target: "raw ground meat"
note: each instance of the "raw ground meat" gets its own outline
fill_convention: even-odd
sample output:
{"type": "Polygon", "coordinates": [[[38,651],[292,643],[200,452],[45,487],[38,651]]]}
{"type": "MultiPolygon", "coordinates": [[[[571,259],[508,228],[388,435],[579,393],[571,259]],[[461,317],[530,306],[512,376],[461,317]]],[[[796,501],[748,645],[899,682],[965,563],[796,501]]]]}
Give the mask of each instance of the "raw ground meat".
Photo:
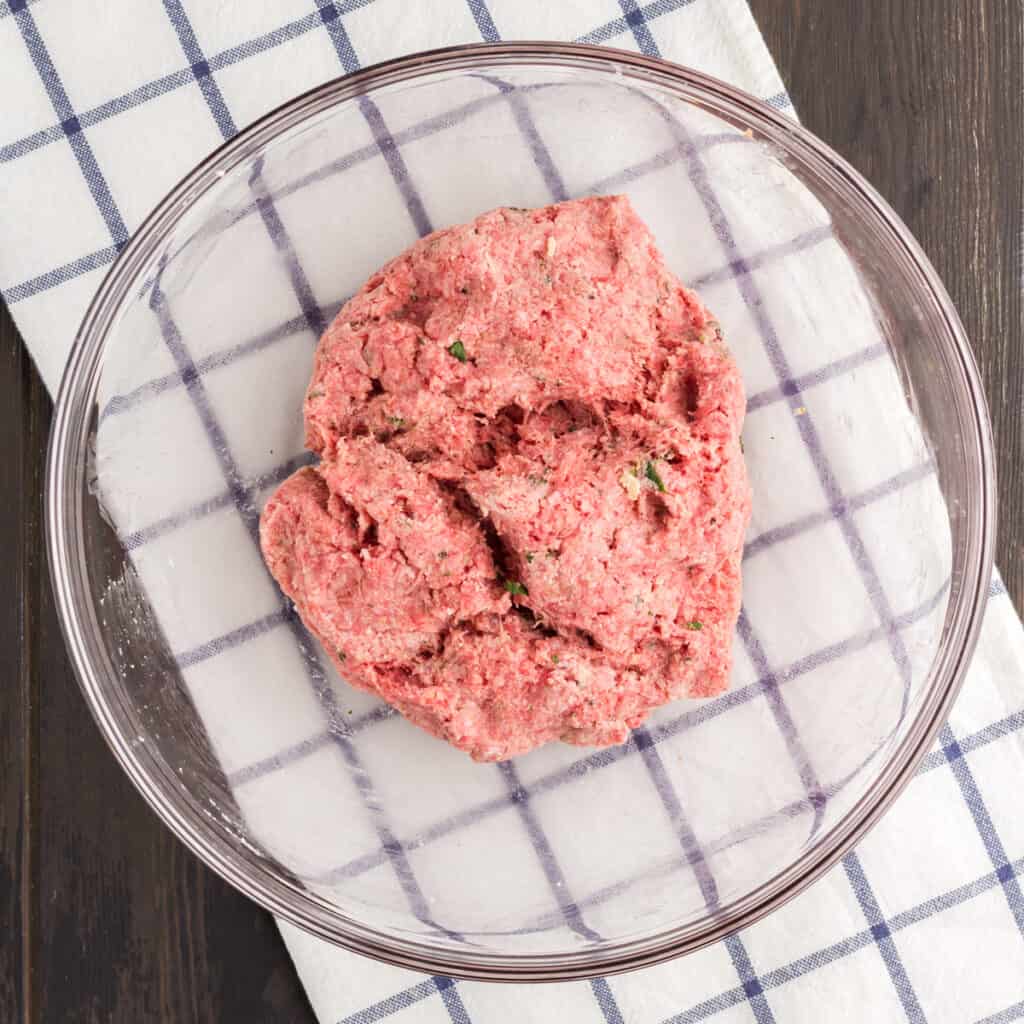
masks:
{"type": "Polygon", "coordinates": [[[322,460],[288,479],[269,501],[261,521],[262,552],[273,574],[348,682],[378,694],[413,722],[483,761],[503,760],[555,739],[590,745],[618,744],[653,709],[679,696],[712,696],[728,686],[732,634],[740,606],[740,560],[751,500],[739,441],[745,405],[741,378],[711,314],[666,268],[650,233],[624,196],[576,200],[536,210],[500,209],[426,237],[374,275],[340,312],[320,342],[305,405],[306,443],[322,460]]]}

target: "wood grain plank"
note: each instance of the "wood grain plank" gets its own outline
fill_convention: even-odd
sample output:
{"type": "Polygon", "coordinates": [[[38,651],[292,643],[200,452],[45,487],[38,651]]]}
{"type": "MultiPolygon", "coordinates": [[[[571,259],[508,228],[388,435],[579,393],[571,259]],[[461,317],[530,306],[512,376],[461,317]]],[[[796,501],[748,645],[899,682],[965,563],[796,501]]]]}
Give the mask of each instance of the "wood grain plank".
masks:
{"type": "Polygon", "coordinates": [[[30,551],[39,489],[31,439],[36,427],[28,404],[34,371],[11,323],[0,307],[0,430],[7,444],[0,460],[0,561],[9,568],[10,599],[0,603],[0,827],[0,989],[0,1021],[34,1021],[36,1007],[32,957],[36,936],[32,918],[37,850],[32,822],[38,800],[34,739],[37,707],[32,670],[33,657],[32,608],[35,590],[31,584],[30,551]]]}
{"type": "Polygon", "coordinates": [[[995,435],[1000,490],[997,562],[1018,609],[1024,608],[1024,346],[1022,239],[1024,184],[1024,6],[1023,0],[933,0],[929,3],[796,0],[751,0],[751,5],[804,123],[856,166],[890,202],[922,244],[943,279],[963,319],[982,373],[995,435]]]}

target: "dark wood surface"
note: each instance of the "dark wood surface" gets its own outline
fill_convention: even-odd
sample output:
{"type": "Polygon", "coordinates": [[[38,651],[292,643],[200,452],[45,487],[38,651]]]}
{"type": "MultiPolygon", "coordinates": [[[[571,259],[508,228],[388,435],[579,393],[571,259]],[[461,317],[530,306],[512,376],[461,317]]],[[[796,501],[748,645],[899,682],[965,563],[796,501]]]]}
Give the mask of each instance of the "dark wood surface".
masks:
{"type": "MultiPolygon", "coordinates": [[[[115,765],[86,709],[63,653],[46,572],[40,516],[43,462],[51,406],[5,310],[0,313],[0,541],[0,553],[9,573],[0,616],[0,1022],[306,1022],[314,1019],[271,919],[206,870],[157,821],[115,765]]],[[[1024,600],[1024,351],[1021,246],[1024,139],[1024,0],[750,0],[804,122],[866,174],[910,225],[946,281],[972,339],[989,397],[999,459],[1001,497],[998,560],[1017,606],[1024,600]]]]}

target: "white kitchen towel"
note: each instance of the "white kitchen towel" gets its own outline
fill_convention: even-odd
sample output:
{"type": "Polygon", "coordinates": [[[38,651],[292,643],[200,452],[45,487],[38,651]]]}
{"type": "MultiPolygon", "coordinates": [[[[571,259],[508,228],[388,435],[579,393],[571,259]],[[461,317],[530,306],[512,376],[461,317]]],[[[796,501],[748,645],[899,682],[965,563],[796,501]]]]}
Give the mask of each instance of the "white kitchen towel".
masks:
{"type": "MultiPolygon", "coordinates": [[[[0,285],[49,387],[54,389],[78,320],[110,261],[146,212],[180,176],[224,138],[268,109],[319,81],[396,54],[457,42],[523,38],[576,38],[659,54],[725,78],[785,110],[789,103],[745,3],[710,0],[548,3],[460,0],[414,5],[387,0],[328,3],[75,3],[15,0],[0,8],[0,51],[5,101],[0,133],[0,285]]],[[[901,801],[843,865],[779,913],[730,941],[675,963],[608,980],[538,988],[457,983],[385,967],[329,947],[287,926],[281,928],[321,1021],[424,1020],[483,1021],[573,1019],[602,1021],[807,1020],[1009,1021],[1024,1016],[1024,835],[1015,782],[1024,768],[1024,639],[1003,587],[995,580],[979,652],[950,723],[901,801]]],[[[216,706],[203,712],[221,762],[239,785],[265,777],[264,769],[218,734],[216,706]]],[[[780,385],[751,396],[758,409],[792,394],[780,385]]],[[[183,383],[180,369],[145,388],[157,394],[183,383]]],[[[197,641],[190,666],[201,670],[210,650],[197,641]]],[[[809,392],[825,378],[810,371],[799,383],[809,392]]],[[[133,509],[114,519],[131,534],[133,509]]],[[[130,415],[128,392],[115,409],[130,415]]]]}

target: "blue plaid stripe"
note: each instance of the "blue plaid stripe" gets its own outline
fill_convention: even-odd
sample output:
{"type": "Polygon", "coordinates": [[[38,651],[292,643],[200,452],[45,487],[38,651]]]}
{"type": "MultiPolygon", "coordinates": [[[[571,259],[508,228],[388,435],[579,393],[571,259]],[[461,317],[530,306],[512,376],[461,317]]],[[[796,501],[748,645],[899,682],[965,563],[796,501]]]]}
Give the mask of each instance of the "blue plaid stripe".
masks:
{"type": "MultiPolygon", "coordinates": [[[[439,992],[437,983],[432,979],[417,984],[344,1018],[339,1024],[374,1024],[391,1016],[439,992]]],[[[450,979],[441,979],[442,985],[450,979]]]]}
{"type": "Polygon", "coordinates": [[[632,10],[620,17],[611,20],[580,37],[578,41],[595,44],[603,44],[616,37],[635,30],[633,22],[639,21],[645,23],[662,15],[677,11],[693,4],[696,0],[653,0],[653,2],[640,6],[632,4],[632,10]]]}
{"type": "Polygon", "coordinates": [[[290,285],[303,314],[303,319],[317,341],[326,330],[327,318],[317,303],[306,273],[297,257],[295,249],[273,200],[268,193],[262,177],[262,160],[256,162],[249,184],[252,191],[257,195],[256,204],[261,218],[274,246],[287,267],[290,285]]]}
{"type": "Polygon", "coordinates": [[[882,914],[875,895],[865,875],[859,859],[854,851],[844,858],[843,867],[863,913],[870,927],[871,935],[878,948],[906,1015],[911,1024],[923,1024],[925,1018],[893,939],[891,930],[882,914]]]}
{"type": "Polygon", "coordinates": [[[112,244],[14,286],[3,293],[5,301],[10,305],[60,285],[81,275],[106,266],[112,262],[123,246],[112,244]]]}
{"type": "Polygon", "coordinates": [[[699,291],[711,285],[750,274],[768,264],[801,252],[834,237],[830,226],[821,226],[805,232],[793,239],[768,247],[753,255],[742,259],[734,259],[718,270],[694,279],[690,284],[694,289],[699,291]]]}
{"type": "Polygon", "coordinates": [[[114,251],[118,251],[126,244],[129,234],[104,177],[99,167],[59,75],[51,60],[48,50],[40,35],[32,14],[24,3],[12,1],[9,6],[34,65],[57,115],[64,134],[68,140],[90,192],[111,236],[114,251]]]}
{"type": "Polygon", "coordinates": [[[500,37],[489,9],[485,0],[467,0],[467,4],[472,14],[482,39],[488,42],[500,42],[500,37]]]}
{"type": "Polygon", "coordinates": [[[512,762],[502,762],[496,767],[507,787],[509,798],[519,814],[526,832],[539,860],[555,901],[570,928],[580,936],[591,941],[598,942],[603,938],[583,921],[578,907],[573,900],[561,868],[536,814],[529,804],[530,795],[521,783],[516,769],[512,762]]]}
{"type": "Polygon", "coordinates": [[[816,834],[823,817],[825,797],[816,773],[800,738],[794,721],[783,699],[778,682],[759,639],[752,629],[746,611],[742,610],[736,628],[762,684],[762,690],[810,801],[815,810],[811,833],[816,834]]]}
{"type": "Polygon", "coordinates": [[[560,202],[568,199],[569,195],[561,175],[554,163],[548,148],[541,138],[521,92],[500,79],[491,79],[503,96],[507,98],[518,129],[529,147],[533,160],[543,179],[553,202],[560,202]]]}
{"type": "Polygon", "coordinates": [[[224,139],[229,139],[237,133],[237,127],[228,109],[223,96],[213,77],[210,66],[200,47],[193,28],[180,0],[164,0],[164,7],[190,65],[190,69],[196,81],[224,139]]]}
{"type": "MultiPolygon", "coordinates": [[[[184,527],[231,505],[234,500],[233,493],[229,490],[219,495],[194,505],[180,513],[170,516],[144,528],[125,535],[123,539],[124,548],[131,552],[173,531],[184,527]]],[[[291,459],[287,460],[271,472],[259,476],[242,488],[252,502],[253,496],[280,483],[301,467],[312,463],[312,456],[306,453],[291,459]]],[[[179,657],[179,662],[188,656],[182,653],[179,657]]],[[[201,377],[197,369],[196,376],[201,377]]]]}
{"type": "MultiPolygon", "coordinates": [[[[409,215],[420,236],[425,236],[433,230],[422,199],[411,180],[404,159],[394,138],[387,127],[376,103],[366,97],[360,97],[359,104],[364,118],[369,126],[377,146],[400,192],[409,215]]],[[[359,70],[360,64],[344,26],[337,5],[329,0],[316,0],[320,14],[345,73],[359,70]]]]}
{"type": "Polygon", "coordinates": [[[745,559],[753,557],[762,551],[824,524],[867,507],[934,474],[936,465],[930,460],[899,473],[860,493],[845,498],[839,503],[819,512],[811,513],[778,527],[767,530],[746,543],[744,554],[745,559]]]}
{"type": "Polygon", "coordinates": [[[742,983],[742,991],[750,1005],[758,1024],[773,1024],[775,1017],[768,1003],[762,983],[755,972],[748,953],[739,935],[735,933],[724,940],[726,948],[742,983]]]}
{"type": "Polygon", "coordinates": [[[792,106],[792,101],[786,92],[780,92],[767,98],[765,102],[769,105],[779,110],[784,110],[792,106]]]}
{"type": "MultiPolygon", "coordinates": [[[[1024,730],[1024,709],[1013,713],[985,727],[971,736],[957,740],[958,757],[963,757],[977,749],[986,746],[990,743],[1024,730]]],[[[948,762],[949,756],[946,749],[940,748],[929,753],[923,760],[919,771],[930,771],[948,762]]],[[[994,597],[1005,593],[1005,589],[1001,589],[994,597]]]]}
{"type": "Polygon", "coordinates": [[[999,877],[1010,910],[1019,931],[1024,937],[1024,897],[1016,874],[1008,863],[1005,849],[966,758],[951,728],[947,723],[939,734],[942,751],[949,763],[968,809],[975,824],[984,847],[999,877]]]}
{"type": "MultiPolygon", "coordinates": [[[[573,899],[566,877],[540,822],[529,803],[530,794],[523,786],[512,762],[504,762],[496,767],[506,784],[510,798],[516,808],[563,919],[576,934],[589,941],[599,942],[603,938],[585,923],[579,906],[573,899]]],[[[607,1024],[624,1024],[621,1012],[606,979],[594,978],[590,983],[594,997],[607,1024]]]]}
{"type": "Polygon", "coordinates": [[[39,0],[12,0],[6,7],[0,7],[0,21],[18,12],[39,2],[39,0]]]}
{"type": "Polygon", "coordinates": [[[687,863],[693,871],[708,911],[714,912],[720,909],[718,887],[692,827],[687,819],[682,804],[658,751],[656,742],[647,727],[641,727],[633,731],[632,742],[640,753],[647,771],[663,805],[673,832],[677,837],[687,863]]]}
{"type": "Polygon", "coordinates": [[[596,978],[591,981],[591,987],[598,1004],[607,1024],[625,1024],[625,1020],[617,1003],[608,981],[604,978],[596,978]]]}
{"type": "Polygon", "coordinates": [[[1024,1020],[1024,1000],[1023,1000],[1012,1005],[997,1013],[986,1017],[978,1021],[977,1024],[1010,1024],[1015,1021],[1024,1020]]]}

